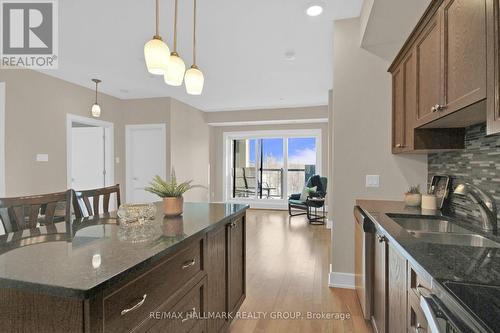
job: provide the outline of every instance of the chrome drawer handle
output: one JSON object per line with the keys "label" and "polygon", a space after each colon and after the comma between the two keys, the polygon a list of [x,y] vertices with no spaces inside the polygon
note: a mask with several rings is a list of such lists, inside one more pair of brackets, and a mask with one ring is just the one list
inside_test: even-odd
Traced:
{"label": "chrome drawer handle", "polygon": [[195,265],[196,262],[195,259],[191,259],[193,260],[187,261],[182,265],[182,269],[185,269]]}
{"label": "chrome drawer handle", "polygon": [[144,294],[141,301],[140,301],[132,307],[127,309],[122,310],[121,313],[122,316],[128,313],[129,312],[133,311],[137,309],[143,305],[146,299],[147,295],[148,294]]}
{"label": "chrome drawer handle", "polygon": [[421,329],[424,329],[424,327],[419,323],[418,322],[415,328],[415,332],[418,333],[419,333]]}
{"label": "chrome drawer handle", "polygon": [[193,307],[191,311],[190,315],[186,314],[186,317],[181,320],[182,324],[183,323],[191,319],[193,319],[193,318],[196,313],[196,309]]}

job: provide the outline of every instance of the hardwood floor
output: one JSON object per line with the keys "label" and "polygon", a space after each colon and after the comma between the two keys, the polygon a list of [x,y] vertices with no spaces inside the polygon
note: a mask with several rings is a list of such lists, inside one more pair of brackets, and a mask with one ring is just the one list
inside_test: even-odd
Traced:
{"label": "hardwood floor", "polygon": [[[294,217],[290,220],[286,211],[249,210],[247,217],[247,296],[240,310],[241,314],[254,317],[250,319],[234,319],[229,332],[288,332],[372,332],[371,327],[364,321],[354,290],[332,288],[328,288],[328,279],[331,243],[330,231],[323,226],[310,226],[303,216]],[[345,320],[271,319],[282,314],[286,316],[307,317],[307,312],[328,314],[339,313],[344,316],[349,314],[350,318]]]}

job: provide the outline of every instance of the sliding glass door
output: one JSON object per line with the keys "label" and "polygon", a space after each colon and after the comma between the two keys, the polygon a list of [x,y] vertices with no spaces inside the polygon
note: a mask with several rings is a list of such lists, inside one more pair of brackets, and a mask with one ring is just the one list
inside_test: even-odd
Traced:
{"label": "sliding glass door", "polygon": [[316,132],[310,133],[289,133],[281,135],[267,136],[260,134],[248,134],[226,138],[229,152],[226,152],[226,158],[229,158],[230,174],[227,191],[227,196],[229,200],[244,201],[257,200],[261,202],[284,202],[291,193],[300,193],[309,178],[319,172],[319,146],[320,134]]}

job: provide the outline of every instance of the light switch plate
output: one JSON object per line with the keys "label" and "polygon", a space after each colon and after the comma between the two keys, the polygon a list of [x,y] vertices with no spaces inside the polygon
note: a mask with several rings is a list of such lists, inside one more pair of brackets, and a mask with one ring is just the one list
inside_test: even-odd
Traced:
{"label": "light switch plate", "polygon": [[39,162],[48,162],[49,158],[49,155],[47,154],[37,154],[36,157],[36,161]]}
{"label": "light switch plate", "polygon": [[378,188],[380,185],[380,176],[378,175],[366,175],[366,187],[369,188]]}

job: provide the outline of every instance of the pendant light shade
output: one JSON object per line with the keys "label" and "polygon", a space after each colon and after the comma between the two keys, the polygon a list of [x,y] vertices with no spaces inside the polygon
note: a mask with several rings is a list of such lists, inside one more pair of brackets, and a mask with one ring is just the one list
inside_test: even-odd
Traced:
{"label": "pendant light shade", "polygon": [[170,58],[170,50],[167,45],[167,44],[162,41],[161,38],[156,38],[159,36],[155,36],[154,38],[146,43],[144,47],[144,55],[146,63],[147,68],[150,73],[156,75],[164,75],[167,70]]}
{"label": "pendant light shade", "polygon": [[97,79],[92,79],[92,80],[95,84],[96,88],[95,89],[95,102],[92,106],[91,111],[92,116],[96,118],[100,117],[101,113],[101,108],[99,104],[98,103],[97,96],[98,88],[98,84],[102,82],[101,80]]}
{"label": "pendant light shade", "polygon": [[96,118],[99,118],[101,114],[101,108],[99,104],[93,104],[91,111],[92,116]]}
{"label": "pendant light shade", "polygon": [[170,55],[170,50],[166,43],[163,42],[161,37],[159,34],[159,0],[156,0],[156,31],[155,35],[152,40],[147,42],[144,47],[144,55],[147,68],[150,73],[156,75],[164,75],[167,71]]}
{"label": "pendant light shade", "polygon": [[201,95],[203,90],[204,82],[204,76],[200,69],[196,66],[196,18],[197,0],[194,0],[194,4],[193,27],[193,64],[190,69],[186,71],[185,78],[185,82],[186,92],[191,95]]}
{"label": "pendant light shade", "polygon": [[175,5],[174,28],[174,44],[173,51],[170,55],[170,59],[167,71],[164,76],[164,80],[166,84],[174,86],[178,86],[182,85],[185,73],[186,67],[184,62],[177,52],[177,26],[178,4],[178,0],[175,0]]}
{"label": "pendant light shade", "polygon": [[164,77],[165,83],[166,83],[172,86],[178,86],[182,85],[186,68],[184,61],[180,58],[178,54],[172,51],[170,59],[168,70]]}
{"label": "pendant light shade", "polygon": [[203,91],[204,81],[204,76],[202,72],[194,65],[189,69],[187,70],[185,76],[185,80],[186,92],[191,95],[201,95],[202,91]]}

